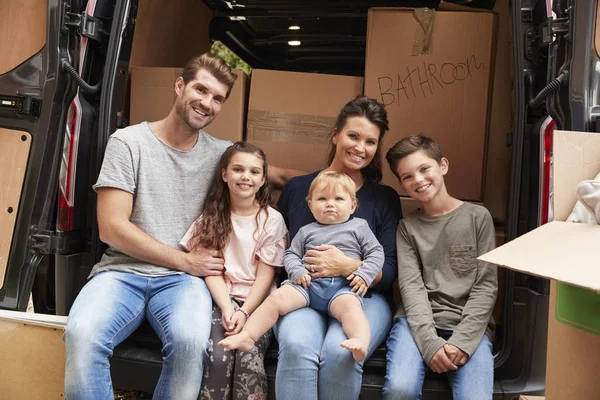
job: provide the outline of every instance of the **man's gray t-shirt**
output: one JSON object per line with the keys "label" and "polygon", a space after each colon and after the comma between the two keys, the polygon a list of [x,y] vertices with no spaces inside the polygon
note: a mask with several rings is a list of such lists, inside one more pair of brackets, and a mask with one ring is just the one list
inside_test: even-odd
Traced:
{"label": "man's gray t-shirt", "polygon": [[[104,187],[117,188],[133,194],[133,207],[130,221],[143,231],[159,241],[175,248],[179,248],[178,243],[201,212],[204,200],[220,157],[231,142],[217,139],[200,130],[197,142],[193,148],[187,151],[179,151],[165,144],[155,136],[147,122],[142,123],[118,130],[109,138],[101,171],[93,190]],[[150,276],[161,276],[181,273],[175,270],[150,264],[133,258],[109,246],[98,264],[93,267],[90,278],[103,270],[116,270]]]}

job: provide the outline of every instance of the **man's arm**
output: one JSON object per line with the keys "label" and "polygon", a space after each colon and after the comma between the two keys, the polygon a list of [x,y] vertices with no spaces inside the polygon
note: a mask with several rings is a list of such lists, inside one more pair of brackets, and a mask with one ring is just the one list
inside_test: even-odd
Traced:
{"label": "man's arm", "polygon": [[205,250],[186,253],[160,242],[143,231],[130,221],[133,205],[133,195],[123,190],[109,187],[98,188],[97,205],[97,210],[100,239],[112,247],[136,259],[155,265],[175,269],[196,276],[222,275],[224,260],[215,256],[217,252]]}
{"label": "man's arm", "polygon": [[293,177],[307,174],[308,172],[302,170],[292,169],[280,167],[273,165],[268,165],[268,180],[272,186],[278,189],[283,189],[288,180]]}

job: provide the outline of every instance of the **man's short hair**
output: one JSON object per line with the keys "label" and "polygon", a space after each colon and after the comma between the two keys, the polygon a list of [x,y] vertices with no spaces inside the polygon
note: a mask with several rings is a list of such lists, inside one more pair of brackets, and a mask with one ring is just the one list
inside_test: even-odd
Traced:
{"label": "man's short hair", "polygon": [[427,156],[435,160],[439,165],[443,157],[439,144],[431,138],[421,134],[412,134],[402,139],[389,149],[386,155],[386,158],[393,173],[399,178],[397,170],[397,167],[400,160],[416,152],[421,150],[425,152]]}
{"label": "man's short hair", "polygon": [[195,78],[199,70],[204,69],[212,75],[221,83],[228,86],[226,97],[227,99],[237,78],[237,77],[223,59],[217,56],[212,55],[209,53],[205,53],[189,60],[184,67],[181,76],[183,79],[185,85],[186,85]]}
{"label": "man's short hair", "polygon": [[353,180],[346,174],[334,171],[321,171],[312,182],[309,188],[307,199],[308,200],[312,199],[313,192],[320,190],[325,187],[339,187],[348,192],[353,201],[357,201],[356,194],[356,186]]}

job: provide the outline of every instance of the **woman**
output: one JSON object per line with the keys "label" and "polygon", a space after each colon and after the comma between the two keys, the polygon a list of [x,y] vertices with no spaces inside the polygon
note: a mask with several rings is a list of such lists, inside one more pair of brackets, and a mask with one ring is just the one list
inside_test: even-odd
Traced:
{"label": "woman", "polygon": [[[367,358],[385,340],[391,327],[392,315],[386,298],[397,275],[395,235],[401,212],[398,194],[392,188],[379,184],[382,177],[380,151],[381,141],[388,128],[387,114],[382,104],[368,97],[358,97],[345,105],[338,116],[331,137],[332,149],[329,156],[327,169],[345,173],[353,179],[357,188],[358,209],[353,215],[365,219],[384,249],[386,263],[364,299],[363,309],[368,319],[371,331],[371,340]],[[347,400],[359,398],[362,378],[362,363],[355,362],[350,352],[339,346],[346,339],[340,323],[327,315],[310,308],[304,308],[283,316],[274,328],[275,335],[279,343],[279,355],[276,378],[276,395],[278,399],[292,400],[297,399]],[[318,172],[294,178],[287,183],[278,202],[278,206],[285,219],[292,239],[302,226],[315,221],[307,205],[306,198],[310,184]],[[307,253],[304,259],[313,277],[349,276],[361,265],[361,261],[349,258],[335,247],[324,245]]]}

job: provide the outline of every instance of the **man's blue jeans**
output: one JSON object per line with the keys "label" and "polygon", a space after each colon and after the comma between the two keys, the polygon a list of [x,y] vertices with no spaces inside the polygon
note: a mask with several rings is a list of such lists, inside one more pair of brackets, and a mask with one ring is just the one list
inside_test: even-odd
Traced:
{"label": "man's blue jeans", "polygon": [[[325,313],[321,313],[309,307],[305,307],[281,317],[274,328],[274,332],[279,343],[279,355],[277,367],[275,388],[277,399],[288,400],[349,400],[358,399],[361,388],[363,363],[358,363],[354,360],[350,351],[341,347],[340,342],[347,339],[339,322]],[[384,341],[390,330],[392,319],[390,308],[385,298],[380,293],[372,292],[372,296],[363,298],[363,310],[370,325],[371,339],[367,357]]]}
{"label": "man's blue jeans", "polygon": [[212,299],[203,279],[185,274],[156,277],[146,277],[124,272],[108,271],[94,276],[82,289],[71,309],[64,338],[66,345],[65,396],[67,400],[113,400],[109,360],[115,347],[137,329],[146,317],[162,341],[163,365],[161,375],[152,399],[170,399],[177,400],[196,399],[200,390],[204,364],[208,356],[207,350],[211,326]]}
{"label": "man's blue jeans", "polygon": [[[397,318],[387,341],[387,369],[382,400],[410,400],[421,399],[422,386],[427,367],[412,336],[408,322],[406,318]],[[493,396],[493,377],[494,361],[492,351],[492,344],[488,336],[484,334],[478,347],[465,364],[456,371],[450,371],[446,373],[452,387],[454,400],[491,400]],[[447,339],[451,336],[451,332],[438,330],[438,335]]]}

